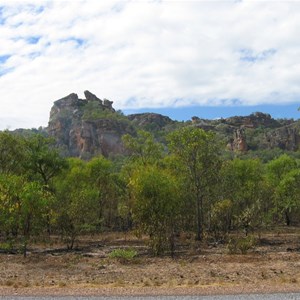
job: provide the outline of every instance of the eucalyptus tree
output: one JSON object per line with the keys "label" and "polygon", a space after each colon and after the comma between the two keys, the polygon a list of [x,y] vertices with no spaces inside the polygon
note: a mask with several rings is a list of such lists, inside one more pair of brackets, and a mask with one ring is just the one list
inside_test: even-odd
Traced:
{"label": "eucalyptus tree", "polygon": [[139,130],[136,137],[134,137],[128,134],[124,135],[122,139],[125,147],[128,149],[131,161],[138,161],[139,164],[148,165],[157,163],[157,161],[163,157],[163,145],[155,141],[154,136],[150,132]]}
{"label": "eucalyptus tree", "polygon": [[184,127],[171,133],[168,137],[168,145],[170,153],[176,158],[181,165],[183,174],[185,174],[189,188],[185,192],[194,203],[195,206],[196,236],[198,240],[202,240],[204,230],[205,220],[209,215],[209,211],[213,201],[213,197],[218,179],[221,159],[220,158],[220,147],[217,141],[214,133],[205,131],[197,127]]}
{"label": "eucalyptus tree", "polygon": [[61,157],[57,149],[55,149],[54,140],[50,138],[45,137],[39,134],[37,134],[30,137],[26,140],[26,160],[24,163],[30,179],[39,181],[46,187],[50,190],[51,181],[54,177],[60,173],[63,169],[67,167],[67,164],[65,159]]}
{"label": "eucalyptus tree", "polygon": [[98,215],[98,230],[104,226],[110,229],[115,227],[118,214],[118,209],[119,199],[122,195],[122,185],[121,180],[119,174],[114,171],[114,167],[112,161],[109,160],[102,156],[98,156],[89,161],[86,166],[89,178],[91,184],[93,189],[97,190],[98,196],[98,207],[97,211]]}
{"label": "eucalyptus tree", "polygon": [[280,199],[278,206],[279,211],[284,215],[286,224],[287,226],[291,225],[292,221],[292,216],[295,216],[295,222],[299,223],[300,219],[299,217],[300,213],[300,169],[295,169],[286,174],[280,182],[277,188],[277,195]]}
{"label": "eucalyptus tree", "polygon": [[[164,149],[163,145],[156,141],[153,135],[149,132],[142,130],[138,130],[136,136],[133,136],[127,134],[123,136],[122,140],[127,151],[127,158],[124,164],[120,173],[121,179],[125,184],[125,185],[129,186],[129,182],[131,181],[132,177],[136,176],[136,170],[143,168],[147,168],[149,166],[153,166],[157,165],[164,155]],[[133,196],[131,189],[125,189],[120,202],[119,209],[123,220],[126,220],[126,224],[132,224]]]}
{"label": "eucalyptus tree", "polygon": [[284,154],[269,162],[266,166],[267,178],[270,184],[271,188],[271,194],[273,202],[273,211],[274,215],[277,220],[284,216],[286,224],[290,225],[289,208],[283,209],[283,203],[287,202],[282,191],[283,189],[283,185],[286,185],[286,183],[282,183],[283,180],[287,180],[286,177],[291,171],[299,169],[299,167],[297,164],[297,160],[285,154]]}
{"label": "eucalyptus tree", "polygon": [[262,214],[267,210],[263,208],[268,205],[268,191],[264,176],[264,170],[261,161],[257,159],[248,159],[242,160],[238,158],[223,163],[222,170],[222,192],[224,199],[229,199],[232,203],[232,214],[231,225],[235,227],[242,227],[247,235],[251,227],[255,227],[262,224],[264,216]]}
{"label": "eucalyptus tree", "polygon": [[69,161],[69,168],[64,170],[60,175],[55,178],[54,184],[58,201],[56,204],[56,224],[61,234],[65,239],[68,248],[72,249],[75,241],[78,236],[83,233],[88,233],[93,231],[96,229],[98,218],[98,190],[93,185],[90,179],[89,172],[86,165],[86,162],[76,158],[71,158]]}
{"label": "eucalyptus tree", "polygon": [[8,239],[12,237],[16,238],[21,237],[23,238],[23,250],[24,256],[26,256],[27,250],[27,245],[32,234],[38,235],[44,232],[44,231],[48,209],[53,199],[52,195],[44,189],[42,185],[38,182],[32,181],[28,181],[26,177],[24,176],[10,174],[0,175],[0,230],[3,231]]}
{"label": "eucalyptus tree", "polygon": [[2,131],[4,132],[0,132],[0,173],[5,174],[20,174],[24,172],[23,165],[25,158],[25,139],[20,136],[13,134],[7,131]]}
{"label": "eucalyptus tree", "polygon": [[172,256],[174,255],[175,247],[175,234],[178,229],[178,220],[180,212],[180,201],[182,201],[181,193],[177,179],[166,170],[164,170],[156,166],[143,166],[135,171],[129,182],[129,186],[133,200],[133,219],[138,230],[142,234],[148,234],[150,238],[150,244],[151,248],[156,255],[163,253],[165,250],[169,250]]}

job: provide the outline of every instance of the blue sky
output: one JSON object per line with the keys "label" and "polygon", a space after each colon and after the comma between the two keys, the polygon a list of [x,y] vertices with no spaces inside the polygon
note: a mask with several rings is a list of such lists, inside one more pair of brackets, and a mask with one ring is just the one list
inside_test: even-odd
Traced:
{"label": "blue sky", "polygon": [[195,115],[204,118],[214,118],[248,114],[257,111],[269,112],[273,117],[290,118],[299,118],[297,109],[300,105],[300,45],[299,41],[300,17],[300,1],[226,0],[212,1],[130,0],[63,0],[0,0],[0,88],[1,94],[0,129],[29,128],[47,125],[50,110],[54,101],[74,92],[83,97],[83,90],[89,90],[99,97],[114,100],[114,107],[125,112],[136,112],[153,111],[168,115],[176,120],[186,120]]}
{"label": "blue sky", "polygon": [[298,111],[299,104],[290,104],[288,105],[267,105],[245,106],[214,106],[216,107],[208,106],[190,106],[178,108],[174,108],[170,107],[166,108],[145,108],[137,110],[131,109],[125,109],[123,113],[128,114],[150,112],[158,113],[164,115],[169,116],[172,120],[184,121],[191,120],[191,117],[196,116],[200,118],[207,119],[212,119],[225,118],[235,116],[246,116],[256,112],[262,112],[270,114],[274,118],[278,119],[285,118],[297,120],[300,119],[300,111]]}

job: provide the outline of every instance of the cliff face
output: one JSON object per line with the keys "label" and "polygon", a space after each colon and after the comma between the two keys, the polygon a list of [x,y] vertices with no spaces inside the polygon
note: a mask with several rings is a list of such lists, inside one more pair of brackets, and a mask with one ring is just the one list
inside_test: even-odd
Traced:
{"label": "cliff face", "polygon": [[84,91],[86,99],[79,99],[77,94],[71,94],[59,100],[55,101],[50,113],[50,118],[48,128],[48,133],[56,139],[58,145],[66,155],[75,156],[83,158],[89,158],[95,155],[101,154],[105,156],[121,154],[125,152],[121,139],[124,134],[129,133],[134,134],[134,131],[126,119],[116,113],[112,106],[113,102],[106,99],[103,101],[88,91]]}
{"label": "cliff face", "polygon": [[49,135],[55,138],[57,145],[66,156],[73,156],[87,159],[93,156],[102,154],[106,157],[126,153],[122,141],[122,136],[125,134],[135,135],[138,129],[154,131],[162,130],[166,126],[175,122],[168,117],[153,113],[135,114],[127,117],[116,111],[112,106],[113,102],[106,99],[102,100],[95,95],[88,91],[84,91],[85,99],[79,99],[77,94],[73,93],[61,99],[55,101],[50,113],[50,118],[47,130]]}
{"label": "cliff face", "polygon": [[132,114],[128,116],[128,118],[136,128],[151,132],[155,135],[160,131],[164,130],[165,129],[169,126],[171,126],[176,123],[176,122],[172,120],[168,117],[160,114],[154,113],[143,113],[139,114]]}
{"label": "cliff face", "polygon": [[213,120],[208,120],[200,119],[197,117],[192,117],[191,122],[193,125],[204,129],[205,130],[211,130],[217,132],[227,143],[227,149],[236,152],[246,152],[249,150],[256,150],[280,148],[281,150],[294,151],[300,149],[300,121],[288,120],[275,120],[268,114],[257,112],[247,116],[237,116],[223,119]]}
{"label": "cliff face", "polygon": [[287,120],[285,125],[273,119],[268,115],[257,113],[245,118],[245,122],[241,124],[234,129],[231,145],[233,151],[238,151],[245,152],[250,149],[251,150],[270,149],[279,148],[288,151],[295,151],[299,149],[300,143],[300,123],[296,121],[292,122]]}
{"label": "cliff face", "polygon": [[279,148],[283,150],[294,151],[299,150],[300,148],[300,122],[296,122],[293,124],[289,125],[278,128],[275,130],[266,133],[265,136],[266,144],[267,144],[269,148]]}

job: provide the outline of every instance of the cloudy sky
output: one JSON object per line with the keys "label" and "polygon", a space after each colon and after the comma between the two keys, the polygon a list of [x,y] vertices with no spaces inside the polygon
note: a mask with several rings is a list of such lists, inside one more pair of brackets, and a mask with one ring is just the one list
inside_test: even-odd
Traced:
{"label": "cloudy sky", "polygon": [[296,107],[300,105],[300,1],[261,1],[257,0],[229,1],[178,1],[160,0],[138,1],[88,0],[58,1],[26,0],[22,1],[0,0],[0,129],[21,127],[28,128],[47,125],[50,109],[54,101],[74,92],[83,97],[83,90],[89,90],[101,98],[107,98],[114,101],[114,107],[129,112],[148,110],[176,111],[180,120],[184,112],[193,116],[197,110],[214,109],[221,117],[222,112],[236,108],[237,113],[241,107],[274,107],[279,116],[286,117],[291,107],[298,114]]}

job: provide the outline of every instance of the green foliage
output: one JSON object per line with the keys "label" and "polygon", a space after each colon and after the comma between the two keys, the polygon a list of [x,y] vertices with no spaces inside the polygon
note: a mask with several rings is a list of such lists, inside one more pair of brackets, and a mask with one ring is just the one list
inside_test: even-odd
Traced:
{"label": "green foliage", "polygon": [[286,224],[288,227],[291,223],[291,216],[297,212],[296,216],[296,220],[299,221],[300,205],[299,197],[300,193],[300,170],[296,169],[291,171],[284,176],[280,182],[276,189],[276,195],[278,200],[276,204],[277,204],[277,209],[284,215]]}
{"label": "green foliage", "polygon": [[68,248],[72,249],[74,245],[75,240],[80,233],[90,232],[97,225],[98,217],[98,191],[92,185],[89,178],[86,163],[78,159],[74,159],[69,160],[69,169],[64,171],[55,181],[55,188],[58,201],[56,209],[57,215],[57,224],[67,243]]}
{"label": "green foliage", "polygon": [[51,138],[47,138],[41,135],[34,135],[26,140],[26,160],[24,164],[29,176],[31,180],[38,180],[42,182],[45,186],[49,185],[52,178],[59,174],[61,171],[67,167],[67,163],[59,154],[57,150],[52,147],[54,142]]}
{"label": "green foliage", "polygon": [[46,219],[45,217],[49,207],[51,205],[53,198],[51,194],[47,192],[39,182],[30,182],[24,177],[16,175],[0,175],[0,229],[5,231],[8,237],[21,233],[24,241],[24,256],[26,256],[27,244],[32,233],[37,234],[44,228]]}
{"label": "green foliage", "polygon": [[232,210],[232,218],[231,223],[233,227],[242,229],[247,235],[249,230],[262,225],[263,223],[263,216],[264,210],[261,208],[265,207],[268,208],[271,201],[269,192],[263,176],[264,170],[262,163],[258,160],[250,159],[245,160],[237,159],[224,162],[221,173],[222,173],[222,191],[223,197],[231,200],[233,205]]}
{"label": "green foliage", "polygon": [[124,263],[132,261],[133,259],[137,257],[137,251],[133,249],[114,249],[113,251],[109,253],[108,257],[112,259],[116,259]]}
{"label": "green foliage", "polygon": [[248,236],[246,237],[232,237],[229,241],[227,245],[228,252],[231,254],[247,254],[248,251],[256,246],[257,242],[254,236]]}
{"label": "green foliage", "polygon": [[292,170],[297,168],[297,163],[295,159],[291,157],[286,154],[284,154],[279,157],[271,161],[267,164],[267,174],[270,181],[276,186],[286,174]]}
{"label": "green foliage", "polygon": [[12,241],[8,241],[6,242],[0,243],[0,250],[8,251],[8,252],[13,250],[14,246],[13,242]]}
{"label": "green foliage", "polygon": [[120,179],[119,175],[113,172],[113,165],[111,161],[101,156],[95,157],[86,164],[89,180],[92,188],[96,190],[98,194],[97,199],[97,210],[98,216],[97,227],[99,231],[101,226],[101,225],[107,228],[112,228],[116,222],[118,215],[118,210],[117,212],[119,198],[122,192],[122,183]]}
{"label": "green foliage", "polygon": [[275,219],[279,220],[284,218],[287,225],[290,225],[291,219],[291,212],[297,208],[298,201],[297,194],[299,192],[297,188],[297,184],[299,168],[295,159],[285,154],[269,162],[266,167],[267,171],[267,178],[272,188],[272,198],[274,205],[273,214],[274,212]]}
{"label": "green foliage", "polygon": [[211,213],[211,220],[210,229],[213,233],[216,240],[221,239],[223,240],[229,231],[231,226],[232,216],[233,204],[231,200],[225,199],[227,200],[222,200],[217,202],[212,206]]}
{"label": "green foliage", "polygon": [[[300,205],[299,199],[300,189],[300,166],[299,153],[281,155],[280,151],[263,152],[264,158],[263,162],[255,157],[254,151],[235,159],[220,157],[223,147],[217,140],[221,137],[193,126],[186,126],[167,135],[168,148],[159,143],[150,132],[138,131],[136,136],[125,135],[123,141],[128,151],[128,158],[120,157],[114,161],[100,156],[87,161],[76,158],[63,159],[55,149],[53,140],[40,135],[31,134],[25,137],[13,135],[6,131],[0,133],[0,233],[2,245],[6,249],[12,240],[16,246],[22,242],[24,254],[32,237],[48,234],[61,234],[71,249],[78,235],[98,233],[107,230],[126,230],[135,228],[137,233],[148,235],[150,248],[154,254],[170,253],[174,256],[176,236],[183,231],[196,231],[198,240],[210,234],[217,240],[226,240],[232,229],[245,232],[245,237],[232,239],[228,246],[229,251],[236,253],[245,253],[256,244],[249,235],[267,224],[273,225],[284,222],[288,225],[299,225]],[[120,251],[109,255],[130,261],[130,254]],[[252,141],[261,134],[261,129],[251,132]],[[171,131],[179,124],[170,124]],[[219,126],[224,134],[228,128]],[[166,130],[159,138],[165,139]]]}
{"label": "green foliage", "polygon": [[100,102],[96,101],[88,101],[83,107],[83,114],[82,119],[85,120],[91,120],[89,121],[103,119],[117,120],[121,120],[127,122],[128,122],[128,120],[121,111],[114,111],[107,109],[102,106],[101,106]]}
{"label": "green foliage", "polygon": [[151,164],[155,164],[158,160],[162,158],[163,154],[163,145],[155,141],[153,135],[150,133],[145,131],[139,130],[137,133],[137,137],[133,137],[128,134],[124,135],[122,139],[125,146],[130,152],[130,154],[132,161],[136,161],[144,165]]}
{"label": "green foliage", "polygon": [[195,214],[197,233],[197,239],[200,240],[203,238],[203,234],[205,221],[205,212],[209,210],[210,203],[214,197],[214,191],[217,183],[220,166],[219,146],[212,132],[208,132],[196,127],[185,127],[170,134],[168,138],[170,151],[181,165],[183,173],[186,178],[188,184],[186,186],[190,192],[185,191],[194,198],[193,200],[195,204]]}
{"label": "green foliage", "polygon": [[26,158],[25,155],[25,141],[21,136],[13,135],[7,131],[3,131],[5,132],[0,132],[0,172],[6,174],[10,173],[19,174],[24,173],[23,164]]}
{"label": "green foliage", "polygon": [[153,166],[141,168],[135,172],[130,181],[129,185],[133,199],[133,219],[140,233],[148,234],[150,238],[150,246],[156,256],[157,255],[162,253],[166,250],[170,250],[172,255],[174,254],[175,246],[175,239],[176,221],[179,215],[179,210],[181,198],[176,179],[166,171]]}
{"label": "green foliage", "polygon": [[245,153],[241,156],[240,155],[240,159],[260,159],[263,163],[267,163],[277,158],[281,155],[288,151],[284,151],[284,150],[277,148],[273,148],[275,149],[265,149],[251,150],[251,149]]}

